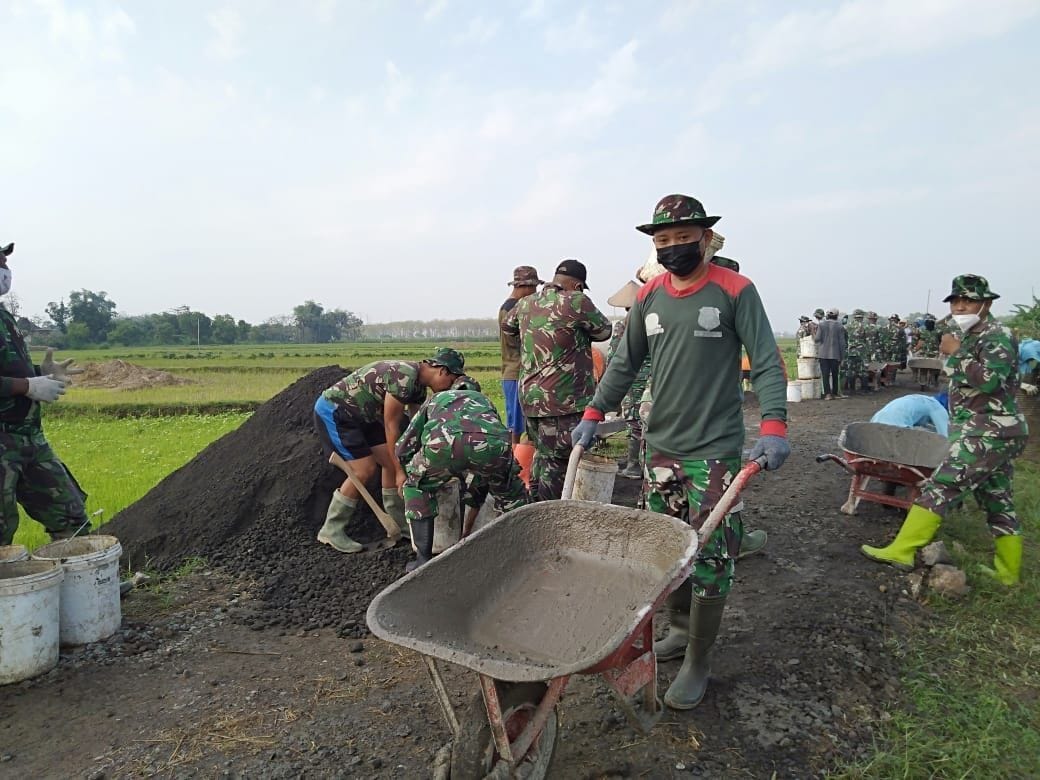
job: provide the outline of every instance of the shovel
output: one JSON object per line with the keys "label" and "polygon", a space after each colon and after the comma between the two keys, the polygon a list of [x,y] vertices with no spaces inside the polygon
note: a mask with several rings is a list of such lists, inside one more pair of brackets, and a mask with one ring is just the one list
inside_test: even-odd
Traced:
{"label": "shovel", "polygon": [[329,459],[329,463],[342,470],[364,499],[387,533],[388,537],[363,545],[363,551],[368,552],[393,548],[402,537],[402,533],[395,520],[384,511],[375,501],[348,461],[343,458],[337,453],[333,452]]}

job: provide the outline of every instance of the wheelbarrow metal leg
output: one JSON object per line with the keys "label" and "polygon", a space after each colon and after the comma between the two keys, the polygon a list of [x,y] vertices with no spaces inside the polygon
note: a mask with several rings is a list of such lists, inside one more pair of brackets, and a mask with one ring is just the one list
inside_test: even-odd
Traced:
{"label": "wheelbarrow metal leg", "polygon": [[842,506],[840,511],[849,515],[855,515],[859,502],[859,494],[863,487],[867,478],[860,474],[854,474],[851,480],[849,492],[847,501]]}
{"label": "wheelbarrow metal leg", "polygon": [[[662,716],[663,710],[658,701],[656,685],[657,675],[657,661],[652,649],[652,622],[648,622],[641,633],[640,645],[643,652],[633,658],[623,667],[605,670],[601,674],[630,723],[644,734],[649,732]],[[642,704],[637,708],[632,699],[636,694],[640,694]]]}
{"label": "wheelbarrow metal leg", "polygon": [[421,655],[426,666],[439,704],[451,730],[453,738],[457,738],[460,732],[460,725],[435,658],[425,655]]}
{"label": "wheelbarrow metal leg", "polygon": [[506,762],[514,773],[517,765],[524,757],[544,728],[550,715],[558,703],[561,695],[569,680],[569,676],[553,678],[549,683],[545,694],[521,733],[511,743],[507,729],[505,715],[502,710],[495,679],[485,675],[479,674],[480,684],[497,752],[502,761]]}

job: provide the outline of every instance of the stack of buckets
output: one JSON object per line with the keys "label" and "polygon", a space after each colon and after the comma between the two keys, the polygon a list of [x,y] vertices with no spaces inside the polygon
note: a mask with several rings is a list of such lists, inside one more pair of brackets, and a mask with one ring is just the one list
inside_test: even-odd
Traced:
{"label": "stack of buckets", "polygon": [[19,545],[0,547],[0,686],[31,678],[50,670],[58,663],[59,645],[80,645],[108,638],[118,629],[121,621],[118,563],[122,550],[116,537],[100,535],[79,537],[52,543],[39,548],[30,557],[25,548]]}
{"label": "stack of buckets", "polygon": [[792,402],[798,402],[804,400],[813,400],[822,398],[820,365],[817,355],[817,347],[811,335],[799,340],[799,355],[797,359],[797,379],[788,382],[787,401]]}

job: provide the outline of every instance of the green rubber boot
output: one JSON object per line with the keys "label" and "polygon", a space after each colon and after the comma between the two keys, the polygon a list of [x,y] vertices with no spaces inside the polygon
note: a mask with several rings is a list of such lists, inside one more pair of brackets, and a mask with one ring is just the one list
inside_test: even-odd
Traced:
{"label": "green rubber boot", "polygon": [[994,568],[979,566],[982,571],[1007,586],[1018,584],[1020,580],[1022,553],[1023,548],[1022,535],[1004,535],[995,538]]}
{"label": "green rubber boot", "polygon": [[382,501],[384,510],[392,517],[405,538],[410,538],[410,530],[408,524],[405,519],[405,512],[404,499],[398,492],[396,488],[382,488]]}
{"label": "green rubber boot", "polygon": [[760,529],[743,533],[738,559],[740,560],[760,552],[765,548],[768,540],[768,536],[766,531]]}
{"label": "green rubber boot", "polygon": [[727,597],[698,597],[694,596],[691,603],[689,638],[682,667],[665,694],[663,703],[672,709],[687,710],[695,708],[702,700],[706,692],[710,675],[710,651],[715,641],[721,621]]}
{"label": "green rubber boot", "polygon": [[684,655],[688,641],[688,635],[692,587],[688,578],[674,591],[667,597],[666,606],[670,619],[668,634],[661,640],[654,643],[653,649],[658,661],[667,661],[680,658]]}
{"label": "green rubber boot", "polygon": [[410,572],[431,560],[433,555],[434,520],[429,517],[410,521],[412,543],[416,553],[416,559],[406,564],[406,572]]}
{"label": "green rubber boot", "polygon": [[641,445],[641,441],[631,436],[628,443],[628,451],[627,464],[624,470],[619,473],[623,477],[633,479],[640,479],[644,476],[640,457]]}
{"label": "green rubber boot", "polygon": [[912,505],[896,537],[888,546],[880,548],[864,545],[860,548],[863,555],[872,560],[905,569],[912,569],[916,551],[931,541],[938,529],[942,518],[933,512],[918,505]]}
{"label": "green rubber boot", "polygon": [[331,546],[338,551],[345,553],[356,553],[362,550],[364,546],[348,537],[345,529],[353,517],[357,506],[357,500],[346,498],[338,489],[333,491],[332,498],[325,521],[317,536],[317,541]]}

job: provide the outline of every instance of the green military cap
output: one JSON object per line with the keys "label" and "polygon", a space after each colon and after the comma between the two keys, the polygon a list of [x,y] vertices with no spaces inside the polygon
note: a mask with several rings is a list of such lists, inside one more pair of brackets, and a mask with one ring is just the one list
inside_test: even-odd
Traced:
{"label": "green military cap", "polygon": [[988,281],[983,277],[971,274],[957,276],[953,279],[951,293],[943,299],[945,303],[955,298],[964,298],[978,301],[993,300],[1001,297],[990,290]]}
{"label": "green military cap", "polygon": [[423,361],[434,366],[443,367],[448,370],[450,374],[460,375],[464,374],[464,356],[459,352],[450,348],[439,348],[432,357]]}
{"label": "green military cap", "polygon": [[853,309],[852,316],[854,318],[862,318],[865,313],[862,309]]}
{"label": "green military cap", "polygon": [[818,308],[813,311],[813,316],[817,318],[822,318],[825,316],[825,312],[823,308]]}
{"label": "green military cap", "polygon": [[703,204],[697,199],[687,195],[675,194],[662,197],[656,206],[650,223],[637,226],[637,230],[647,234],[652,235],[660,229],[682,225],[690,225],[704,227],[711,227],[722,217],[716,216],[707,216]]}
{"label": "green military cap", "polygon": [[866,315],[868,319],[876,319],[878,318],[878,314],[876,312],[872,311],[867,311]]}

